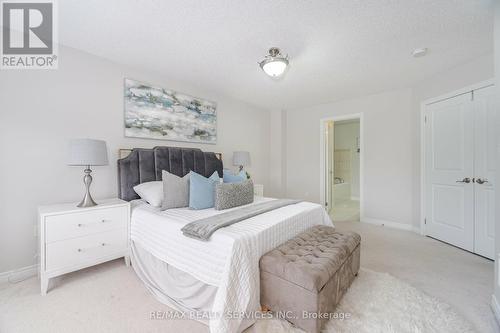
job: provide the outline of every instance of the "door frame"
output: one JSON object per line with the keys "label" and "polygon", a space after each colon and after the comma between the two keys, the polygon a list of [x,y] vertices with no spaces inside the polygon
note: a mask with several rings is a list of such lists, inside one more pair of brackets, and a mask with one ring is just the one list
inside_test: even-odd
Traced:
{"label": "door frame", "polygon": [[360,221],[364,220],[364,112],[350,114],[320,118],[320,126],[319,130],[320,136],[320,203],[325,209],[326,191],[327,190],[325,173],[326,161],[325,151],[326,147],[325,140],[325,126],[328,121],[333,121],[354,120],[359,119],[360,125],[359,137],[360,153],[360,190],[359,202],[360,208]]}
{"label": "door frame", "polygon": [[426,219],[426,207],[425,203],[426,199],[426,185],[425,187],[426,172],[425,168],[426,162],[425,155],[426,157],[425,136],[425,125],[426,107],[429,105],[472,92],[473,91],[489,87],[495,84],[495,79],[489,79],[454,91],[449,93],[425,100],[421,102],[420,113],[420,234],[425,236],[427,234],[425,221]]}

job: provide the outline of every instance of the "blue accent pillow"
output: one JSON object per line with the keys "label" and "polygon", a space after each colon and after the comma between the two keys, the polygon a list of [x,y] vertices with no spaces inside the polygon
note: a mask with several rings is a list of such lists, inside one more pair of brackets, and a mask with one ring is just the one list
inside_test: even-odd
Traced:
{"label": "blue accent pillow", "polygon": [[205,209],[214,207],[215,203],[215,185],[221,181],[216,170],[209,178],[207,178],[195,172],[190,171],[189,176],[190,181],[189,204],[189,208],[197,210]]}
{"label": "blue accent pillow", "polygon": [[223,172],[223,182],[226,183],[239,183],[244,181],[247,180],[247,176],[245,171],[243,170],[238,173],[239,174],[234,174],[231,170],[227,169],[224,169]]}

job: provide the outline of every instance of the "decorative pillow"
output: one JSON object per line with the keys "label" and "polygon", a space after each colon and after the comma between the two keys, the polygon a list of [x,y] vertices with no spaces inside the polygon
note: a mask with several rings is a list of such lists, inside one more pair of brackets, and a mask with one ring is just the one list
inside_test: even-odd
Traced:
{"label": "decorative pillow", "polygon": [[216,170],[209,178],[207,178],[195,172],[191,171],[189,174],[190,178],[189,187],[189,208],[197,210],[215,207],[214,206],[214,196],[215,188],[216,184],[220,183],[220,179]]}
{"label": "decorative pillow", "polygon": [[143,199],[145,200],[151,205],[155,207],[159,207],[162,205],[163,197],[163,185],[161,181],[151,181],[149,182],[142,183],[133,187],[134,191]]}
{"label": "decorative pillow", "polygon": [[247,180],[247,176],[245,171],[241,170],[238,174],[234,174],[231,170],[227,169],[224,169],[223,172],[223,182],[226,183],[238,183]]}
{"label": "decorative pillow", "polygon": [[170,209],[175,208],[180,208],[189,206],[189,185],[190,175],[188,174],[183,177],[182,178],[178,176],[164,170],[162,171],[163,189],[163,199],[162,210]]}
{"label": "decorative pillow", "polygon": [[252,180],[247,180],[242,182],[236,183],[225,183],[217,184],[215,190],[215,210],[221,210],[236,207],[248,204],[254,202],[254,189]]}

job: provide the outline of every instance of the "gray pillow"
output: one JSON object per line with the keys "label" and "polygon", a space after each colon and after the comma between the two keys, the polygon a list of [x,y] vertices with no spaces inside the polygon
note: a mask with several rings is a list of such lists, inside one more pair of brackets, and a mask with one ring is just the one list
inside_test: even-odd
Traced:
{"label": "gray pillow", "polygon": [[188,207],[189,205],[189,174],[188,174],[181,178],[164,170],[162,171],[163,191],[163,196],[164,196],[161,210],[167,210],[165,209]]}
{"label": "gray pillow", "polygon": [[221,210],[236,207],[251,203],[254,201],[254,191],[253,184],[252,180],[248,180],[238,183],[222,183],[216,184],[215,191],[215,210]]}

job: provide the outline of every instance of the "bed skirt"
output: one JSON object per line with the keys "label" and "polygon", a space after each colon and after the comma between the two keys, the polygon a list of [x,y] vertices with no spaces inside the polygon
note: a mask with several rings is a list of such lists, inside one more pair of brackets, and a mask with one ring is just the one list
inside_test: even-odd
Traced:
{"label": "bed skirt", "polygon": [[217,288],[200,281],[189,274],[180,270],[157,258],[147,251],[134,241],[131,241],[131,255],[132,265],[136,273],[146,287],[158,301],[184,313],[190,317],[203,323],[208,325],[208,320],[202,319],[207,317],[202,315],[211,311]]}

